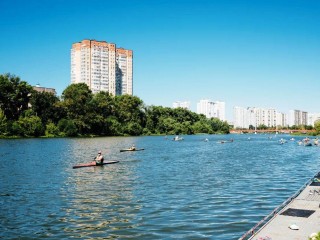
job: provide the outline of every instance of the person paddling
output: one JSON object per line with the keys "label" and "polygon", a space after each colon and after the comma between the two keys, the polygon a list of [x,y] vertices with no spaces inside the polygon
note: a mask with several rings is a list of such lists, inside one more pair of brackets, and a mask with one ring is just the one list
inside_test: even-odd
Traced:
{"label": "person paddling", "polygon": [[136,149],[135,145],[133,144],[130,148],[130,150],[135,151]]}
{"label": "person paddling", "polygon": [[104,160],[103,156],[101,151],[99,151],[97,156],[95,158],[96,165],[102,165]]}

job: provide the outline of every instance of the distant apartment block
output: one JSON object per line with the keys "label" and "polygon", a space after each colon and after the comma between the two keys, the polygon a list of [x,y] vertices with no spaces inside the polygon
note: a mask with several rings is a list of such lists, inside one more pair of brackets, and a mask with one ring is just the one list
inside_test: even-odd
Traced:
{"label": "distant apartment block", "polygon": [[54,88],[50,88],[42,87],[38,84],[35,86],[33,86],[33,89],[38,92],[46,92],[51,93],[55,95],[56,95],[56,90]]}
{"label": "distant apartment block", "polygon": [[234,118],[233,122],[234,128],[248,128],[249,124],[248,126],[247,110],[245,108],[236,106],[233,109],[233,114]]}
{"label": "distant apartment block", "polygon": [[199,100],[201,101],[197,103],[197,113],[199,114],[203,114],[208,118],[217,118],[221,120],[221,121],[225,121],[225,102],[216,101],[206,100]]}
{"label": "distant apartment block", "polygon": [[275,113],[277,114],[276,117],[277,126],[286,127],[288,126],[288,115],[284,113],[279,112]]}
{"label": "distant apartment block", "polygon": [[310,125],[314,127],[314,125],[316,121],[320,121],[320,113],[308,113],[308,125]]}
{"label": "distant apartment block", "polygon": [[272,108],[268,109],[252,107],[245,108],[237,106],[233,108],[234,128],[242,128],[247,129],[251,126],[256,128],[257,127],[261,125],[264,125],[268,127],[286,126],[287,125],[286,114],[281,113]]}
{"label": "distant apartment block", "polygon": [[116,91],[116,95],[120,95],[127,94],[132,95],[133,93],[133,63],[132,58],[133,60],[133,55],[132,50],[128,50],[121,48],[117,48],[116,51],[116,85],[117,83]]}
{"label": "distant apartment block", "polygon": [[289,126],[293,126],[306,125],[308,124],[308,113],[304,111],[298,110],[290,110],[289,113],[289,119],[288,117],[289,122]]}
{"label": "distant apartment block", "polygon": [[180,108],[178,107],[183,108],[189,110],[190,110],[190,102],[188,101],[177,101],[173,103],[173,108]]}
{"label": "distant apartment block", "polygon": [[245,129],[249,128],[250,125],[255,127],[257,124],[257,113],[256,108],[253,108],[249,107],[247,108],[236,106],[233,109],[233,123],[235,128],[245,128]]}
{"label": "distant apartment block", "polygon": [[105,91],[114,95],[133,94],[133,54],[132,50],[128,50],[121,48],[116,48],[115,43],[108,43],[104,41],[88,40],[86,39],[80,42],[72,44],[71,55],[71,83],[86,83],[93,93],[97,93],[101,91]]}

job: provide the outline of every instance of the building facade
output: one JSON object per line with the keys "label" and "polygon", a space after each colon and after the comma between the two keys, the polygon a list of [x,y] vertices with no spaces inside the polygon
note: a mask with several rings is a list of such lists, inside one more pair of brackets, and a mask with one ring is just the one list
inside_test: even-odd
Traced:
{"label": "building facade", "polygon": [[101,91],[105,91],[115,95],[127,94],[132,95],[133,93],[133,62],[132,64],[133,55],[132,50],[126,50],[122,48],[117,49],[115,43],[108,43],[104,41],[88,40],[84,40],[73,44],[71,51],[71,83],[86,83],[93,93],[97,93]]}
{"label": "building facade", "polygon": [[53,88],[42,87],[38,84],[35,86],[33,86],[33,89],[38,92],[44,92],[53,93],[51,94],[55,95],[57,94],[55,89]]}
{"label": "building facade", "polygon": [[132,95],[133,93],[133,64],[132,59],[133,61],[133,55],[132,50],[127,50],[122,48],[118,48],[117,50],[116,48],[116,84],[118,84],[116,88],[117,90],[116,94],[119,95],[127,94]]}
{"label": "building facade", "polygon": [[307,125],[308,123],[308,113],[304,111],[298,110],[290,110],[289,113],[289,125],[290,127],[295,125],[296,126],[303,125]]}
{"label": "building facade", "polygon": [[234,107],[233,110],[234,124],[234,128],[248,129],[250,126],[255,128],[264,125],[268,127],[279,127],[277,126],[283,127],[287,126],[286,114],[278,112],[274,109],[270,108],[270,109],[259,108],[255,107],[250,107],[246,108],[240,107]]}
{"label": "building facade", "polygon": [[320,113],[308,113],[308,125],[310,125],[314,127],[314,125],[316,121],[320,121]]}
{"label": "building facade", "polygon": [[190,110],[190,101],[177,101],[175,102],[174,102],[172,106],[174,107],[172,108],[180,108],[178,107],[183,108],[189,110]]}
{"label": "building facade", "polygon": [[216,101],[216,102],[209,100],[199,100],[201,101],[197,103],[197,113],[199,114],[203,114],[208,118],[217,118],[221,120],[221,121],[225,121],[225,102]]}
{"label": "building facade", "polygon": [[233,109],[233,114],[234,118],[233,122],[234,128],[238,128],[242,129],[244,128],[248,128],[249,125],[247,123],[247,118],[246,114],[247,112],[245,108],[237,106],[236,105]]}

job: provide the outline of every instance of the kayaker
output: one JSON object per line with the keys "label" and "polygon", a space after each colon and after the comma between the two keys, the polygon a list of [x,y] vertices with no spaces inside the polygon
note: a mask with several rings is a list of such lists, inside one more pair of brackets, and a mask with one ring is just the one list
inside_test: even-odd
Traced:
{"label": "kayaker", "polygon": [[133,144],[130,149],[130,150],[135,151],[136,149],[135,145]]}
{"label": "kayaker", "polygon": [[104,159],[101,151],[99,151],[98,154],[95,159],[96,165],[100,165],[103,164]]}

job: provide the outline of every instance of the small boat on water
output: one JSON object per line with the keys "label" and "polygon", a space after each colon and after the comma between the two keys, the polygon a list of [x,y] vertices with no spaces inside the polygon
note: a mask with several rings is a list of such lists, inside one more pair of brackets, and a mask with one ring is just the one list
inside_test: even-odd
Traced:
{"label": "small boat on water", "polygon": [[302,140],[304,146],[312,146],[312,144],[309,138],[307,137]]}
{"label": "small boat on water", "polygon": [[139,149],[135,149],[134,147],[134,149],[130,148],[128,149],[121,149],[120,152],[134,151],[141,151],[146,149],[143,148]]}
{"label": "small boat on water", "polygon": [[173,141],[180,141],[184,140],[183,137],[175,136],[173,139]]}
{"label": "small boat on water", "polygon": [[221,140],[216,143],[222,143],[220,144],[227,143],[231,143],[235,140],[232,139],[228,140]]}
{"label": "small boat on water", "polygon": [[74,166],[73,165],[73,169],[77,168],[90,167],[102,166],[108,164],[112,164],[120,162],[118,161],[111,161],[103,162],[103,164],[96,164],[96,163],[94,160],[93,162],[81,164],[78,164]]}
{"label": "small boat on water", "polygon": [[287,142],[285,139],[281,138],[279,141],[280,144],[283,144]]}

